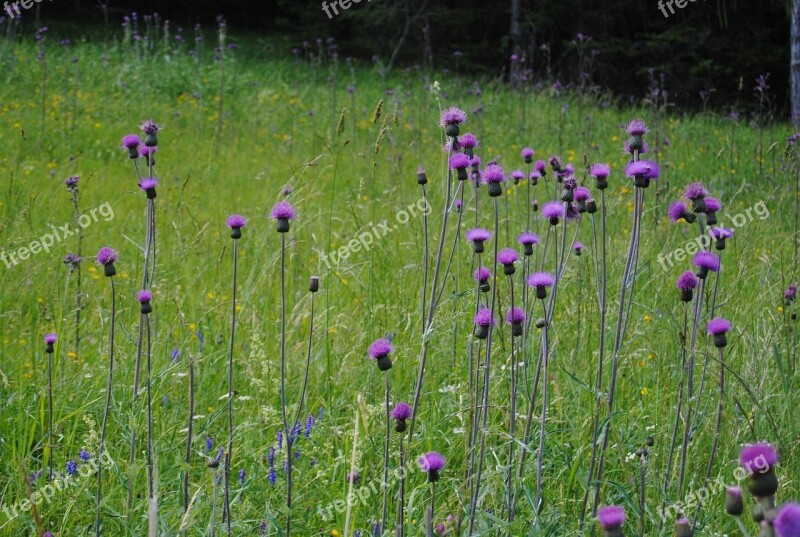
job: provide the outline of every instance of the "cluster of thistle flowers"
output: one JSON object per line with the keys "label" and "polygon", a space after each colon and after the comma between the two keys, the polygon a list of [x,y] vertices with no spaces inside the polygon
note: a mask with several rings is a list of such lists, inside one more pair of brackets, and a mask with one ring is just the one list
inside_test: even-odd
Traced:
{"label": "cluster of thistle flowers", "polygon": [[[748,479],[748,490],[755,502],[750,515],[759,528],[758,537],[800,537],[800,504],[790,502],[776,508],[776,496],[779,486],[779,482],[775,470],[779,460],[777,452],[773,446],[767,443],[756,443],[744,447],[740,453],[739,462]],[[625,533],[623,527],[626,517],[624,509],[619,506],[612,505],[600,509],[598,513],[598,521],[605,537],[623,537]],[[746,525],[740,518],[745,508],[742,489],[737,486],[731,486],[726,488],[725,512],[735,518],[743,536],[749,537]],[[694,533],[690,521],[684,517],[676,520],[675,537],[692,537]]]}

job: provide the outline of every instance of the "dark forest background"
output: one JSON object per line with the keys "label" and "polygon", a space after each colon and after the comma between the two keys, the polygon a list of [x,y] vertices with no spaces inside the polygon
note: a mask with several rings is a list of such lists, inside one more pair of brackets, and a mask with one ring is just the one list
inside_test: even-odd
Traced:
{"label": "dark forest background", "polygon": [[[348,56],[368,62],[375,56],[393,69],[419,65],[479,76],[502,77],[520,84],[577,86],[590,91],[609,89],[622,99],[640,99],[647,95],[650,87],[661,86],[669,91],[669,100],[682,106],[713,108],[723,112],[744,111],[759,106],[755,88],[757,76],[765,75],[771,109],[778,119],[788,118],[790,1],[784,0],[695,0],[665,19],[656,0],[364,0],[330,20],[322,9],[321,1],[274,0],[258,2],[253,0],[233,1],[197,0],[118,2],[110,0],[107,7],[108,25],[118,28],[124,14],[136,11],[142,14],[156,12],[176,25],[212,24],[219,13],[227,18],[231,38],[246,35],[275,38],[290,56],[292,48],[314,48],[318,39],[334,38],[341,60]],[[42,19],[65,18],[84,23],[104,24],[103,0],[45,0],[41,5]],[[512,9],[518,4],[518,26],[512,31]],[[509,60],[515,51],[520,59],[517,65]]]}

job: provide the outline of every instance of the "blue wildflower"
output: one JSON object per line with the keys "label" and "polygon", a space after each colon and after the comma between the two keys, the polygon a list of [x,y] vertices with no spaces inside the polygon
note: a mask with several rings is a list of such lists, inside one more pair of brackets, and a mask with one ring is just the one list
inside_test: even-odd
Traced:
{"label": "blue wildflower", "polygon": [[77,474],[77,470],[78,466],[76,461],[72,460],[71,460],[66,463],[66,471],[68,475],[73,476]]}
{"label": "blue wildflower", "polygon": [[91,455],[90,454],[86,449],[82,449],[80,452],[79,456],[82,462],[86,462],[90,459]]}
{"label": "blue wildflower", "polygon": [[269,471],[268,478],[269,481],[272,486],[274,486],[276,481],[276,476],[275,471],[273,466],[271,466]]}
{"label": "blue wildflower", "polygon": [[206,438],[206,443],[205,441],[206,447],[206,451],[211,451],[213,447],[213,440],[210,436]]}
{"label": "blue wildflower", "polygon": [[245,469],[240,469],[238,476],[238,481],[241,486],[244,482],[246,477],[246,473]]}

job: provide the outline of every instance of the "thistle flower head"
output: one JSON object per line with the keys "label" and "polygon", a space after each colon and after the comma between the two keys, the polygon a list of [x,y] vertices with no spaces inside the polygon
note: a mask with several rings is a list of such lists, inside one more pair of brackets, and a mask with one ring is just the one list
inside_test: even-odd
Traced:
{"label": "thistle flower head", "polygon": [[395,406],[392,411],[392,417],[395,419],[407,419],[411,417],[412,411],[411,407],[407,403],[403,402],[398,402]]}
{"label": "thistle flower head", "polygon": [[454,153],[449,160],[449,165],[451,170],[466,169],[470,164],[470,157],[463,153]]}
{"label": "thistle flower head", "polygon": [[515,182],[519,182],[525,178],[525,173],[520,170],[515,170],[511,172],[511,177]]}
{"label": "thistle flower head", "polygon": [[592,165],[590,169],[590,174],[596,179],[607,179],[610,175],[611,170],[608,164],[602,163],[597,163]]}
{"label": "thistle flower head", "polygon": [[433,451],[425,454],[418,460],[420,467],[423,472],[437,472],[442,470],[445,465],[445,459],[440,453]]}
{"label": "thistle flower head", "polygon": [[668,209],[668,213],[669,219],[673,222],[677,222],[682,219],[685,219],[686,215],[690,214],[686,206],[683,202],[678,201],[671,203]]}
{"label": "thistle flower head", "polygon": [[479,283],[484,283],[488,281],[491,276],[489,269],[485,267],[479,267],[474,273],[473,278]]}
{"label": "thistle flower head", "polygon": [[533,233],[526,232],[518,235],[518,240],[519,244],[524,245],[534,245],[539,244],[540,240],[538,236]]}
{"label": "thistle flower head", "polygon": [[702,199],[708,196],[708,192],[702,183],[694,182],[686,186],[684,193],[684,195],[687,199],[692,200]]}
{"label": "thistle flower head", "polygon": [[493,326],[495,324],[491,309],[487,308],[482,308],[475,314],[474,319],[474,324],[478,326],[484,327]]}
{"label": "thistle flower head", "polygon": [[603,530],[611,530],[620,528],[626,520],[625,510],[621,507],[612,505],[601,508],[598,512],[598,520],[600,525]]}
{"label": "thistle flower head", "polygon": [[625,172],[628,177],[641,177],[645,179],[653,180],[658,178],[660,174],[660,168],[657,163],[647,160],[642,160],[629,163],[626,167]]}
{"label": "thistle flower head", "polygon": [[461,146],[465,149],[471,150],[478,147],[479,143],[476,137],[471,133],[465,133],[459,138],[459,142]]}
{"label": "thistle flower head", "polygon": [[779,509],[778,513],[773,522],[773,526],[778,537],[800,537],[800,504],[796,503],[789,503],[784,505]]}
{"label": "thistle flower head", "polygon": [[583,243],[579,242],[575,242],[573,245],[573,249],[578,253],[580,253],[585,247]]}
{"label": "thistle flower head", "polygon": [[699,268],[714,272],[718,272],[720,268],[720,260],[718,256],[710,252],[700,251],[693,256],[692,263]]}
{"label": "thistle flower head", "polygon": [[731,327],[731,323],[726,319],[719,317],[717,317],[708,322],[707,330],[710,335],[717,335],[726,333],[730,331]]}
{"label": "thistle flower head", "polygon": [[733,229],[721,227],[712,227],[709,232],[714,239],[728,239],[732,237],[734,233]]}
{"label": "thistle flower head", "polygon": [[573,175],[570,175],[563,178],[562,183],[563,187],[568,189],[573,190],[578,186],[577,178]]}
{"label": "thistle flower head", "polygon": [[491,237],[491,233],[487,230],[480,228],[474,228],[466,233],[466,239],[473,242],[478,241],[488,241]]}
{"label": "thistle flower head", "polygon": [[527,284],[532,287],[550,287],[555,284],[555,279],[553,275],[549,273],[543,272],[537,272],[528,276],[527,280]]}
{"label": "thistle flower head", "polygon": [[148,119],[141,124],[140,128],[142,132],[148,135],[155,135],[159,132],[160,128],[152,119]]}
{"label": "thistle flower head", "polygon": [[496,164],[490,164],[483,170],[483,182],[487,184],[494,183],[501,183],[506,181],[505,176],[503,168]]}
{"label": "thistle flower head", "polygon": [[551,201],[546,203],[542,206],[541,213],[543,217],[551,219],[556,218],[563,218],[565,214],[565,210],[563,204],[560,202],[555,201]]}
{"label": "thistle flower head", "polygon": [[141,146],[139,149],[139,153],[141,157],[148,157],[155,154],[158,150],[158,146],[149,147],[145,145],[146,146]]}
{"label": "thistle flower head", "polygon": [[572,203],[567,203],[565,209],[565,219],[568,221],[573,221],[578,219],[580,215],[578,208]]}
{"label": "thistle flower head", "polygon": [[542,175],[544,175],[546,172],[547,163],[543,160],[537,160],[534,164],[534,169]]}
{"label": "thistle flower head", "polygon": [[532,158],[535,153],[534,149],[525,147],[521,151],[521,157],[526,160],[528,160]]}
{"label": "thistle flower head", "polygon": [[110,247],[103,247],[98,251],[97,256],[97,262],[103,265],[106,265],[110,263],[116,262],[118,258],[118,253]]}
{"label": "thistle flower head", "polygon": [[716,198],[712,197],[705,197],[704,201],[706,209],[706,212],[718,212],[722,209],[722,205],[720,201]]}
{"label": "thistle flower head", "polygon": [[245,227],[247,222],[245,217],[241,215],[237,214],[233,214],[228,217],[226,221],[227,226],[232,229],[240,229]]}
{"label": "thistle flower head", "polygon": [[587,187],[581,186],[577,186],[574,190],[574,200],[577,202],[584,202],[589,200],[591,196],[591,192]]}
{"label": "thistle flower head", "polygon": [[388,339],[380,338],[376,340],[369,346],[368,351],[370,358],[375,359],[383,358],[393,352],[393,347],[391,343]]}
{"label": "thistle flower head", "polygon": [[772,445],[765,443],[755,443],[746,446],[741,450],[739,460],[741,466],[751,474],[760,471],[767,470],[758,466],[766,465],[769,469],[777,465],[779,459],[777,452]]}
{"label": "thistle flower head", "polygon": [[697,277],[690,271],[686,271],[679,276],[675,284],[678,289],[682,291],[688,291],[692,290],[697,287],[699,281]]}
{"label": "thistle flower head", "polygon": [[506,321],[508,324],[521,323],[525,322],[526,316],[524,311],[519,307],[514,307],[508,311],[506,317]]}
{"label": "thistle flower head", "polygon": [[450,107],[442,112],[440,119],[440,126],[444,128],[450,125],[459,125],[467,121],[467,114],[462,110],[458,108],[454,107]]}
{"label": "thistle flower head", "polygon": [[69,188],[74,188],[72,187],[78,186],[77,185],[79,181],[79,177],[78,175],[74,175],[67,178],[64,182],[65,186]]}
{"label": "thistle flower head", "polygon": [[642,136],[646,134],[649,130],[642,119],[632,119],[628,124],[626,128],[628,135],[633,136]]}
{"label": "thistle flower head", "polygon": [[793,283],[789,285],[787,289],[784,292],[783,297],[788,300],[793,300],[796,298],[798,287],[798,285]]}
{"label": "thistle flower head", "polygon": [[518,260],[518,256],[516,251],[511,248],[505,248],[498,253],[498,263],[505,265],[509,265],[514,263]]}
{"label": "thistle flower head", "polygon": [[148,190],[153,189],[158,185],[158,179],[151,177],[142,178],[139,182],[139,188],[144,191]]}
{"label": "thistle flower head", "polygon": [[290,203],[285,201],[278,201],[273,207],[271,211],[271,217],[274,219],[292,220],[296,218],[296,214],[294,209]]}
{"label": "thistle flower head", "polygon": [[57,335],[54,333],[46,333],[44,336],[44,342],[49,345],[50,345],[54,344],[57,340]]}
{"label": "thistle flower head", "polygon": [[141,140],[139,136],[135,134],[127,134],[122,139],[122,147],[129,150],[134,149],[138,149],[141,144]]}
{"label": "thistle flower head", "polygon": [[[647,154],[649,151],[649,146],[648,141],[642,140],[641,147],[638,151],[639,155]],[[624,144],[624,153],[628,154],[633,155],[634,151],[629,140],[626,140]]]}
{"label": "thistle flower head", "polygon": [[140,290],[137,294],[137,300],[141,303],[150,302],[152,299],[152,292],[148,290]]}

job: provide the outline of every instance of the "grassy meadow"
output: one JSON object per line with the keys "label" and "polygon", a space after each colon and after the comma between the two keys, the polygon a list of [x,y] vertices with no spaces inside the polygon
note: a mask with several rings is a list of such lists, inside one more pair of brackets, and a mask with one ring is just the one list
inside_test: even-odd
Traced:
{"label": "grassy meadow", "polygon": [[[760,125],[757,118],[685,113],[667,105],[632,105],[601,93],[512,89],[501,81],[412,68],[382,75],[380,63],[332,61],[325,44],[292,54],[293,43],[245,37],[215,61],[216,30],[206,30],[205,41],[146,45],[127,42],[124,30],[81,37],[54,24],[39,42],[32,27],[0,41],[0,177],[0,231],[3,253],[14,252],[67,223],[74,232],[19,263],[0,265],[0,535],[94,535],[96,474],[69,476],[68,462],[82,466],[81,449],[96,458],[106,396],[111,326],[111,284],[93,257],[103,245],[117,249],[115,366],[103,478],[103,533],[116,536],[148,534],[148,486],[145,449],[146,399],[133,397],[146,226],[146,198],[120,139],[151,117],[161,127],[153,174],[158,178],[152,325],[152,438],[159,535],[225,535],[220,467],[208,467],[227,441],[227,382],[232,302],[233,244],[225,217],[236,212],[248,218],[238,249],[230,516],[234,535],[285,535],[286,448],[278,449],[281,414],[281,239],[269,211],[280,200],[290,201],[298,213],[285,237],[286,397],[290,416],[298,411],[311,329],[310,276],[318,276],[305,403],[298,415],[302,431],[294,442],[292,531],[299,536],[370,534],[381,519],[386,419],[384,376],[366,354],[372,341],[392,334],[391,403],[413,401],[424,336],[430,347],[413,439],[392,430],[390,468],[396,469],[400,437],[411,466],[405,485],[405,534],[424,535],[431,488],[415,459],[434,449],[445,457],[432,521],[451,535],[467,534],[471,495],[465,481],[471,420],[470,365],[479,355],[471,324],[476,305],[472,247],[463,235],[474,226],[493,231],[482,263],[494,271],[493,248],[515,247],[526,226],[527,182],[506,181],[498,201],[498,236],[490,198],[464,181],[461,221],[451,203],[442,266],[455,252],[430,329],[423,335],[423,276],[429,298],[449,177],[440,111],[455,105],[469,114],[460,132],[474,132],[484,166],[494,158],[507,172],[530,169],[519,155],[524,146],[573,164],[578,181],[598,195],[587,165],[605,161],[612,167],[606,198],[608,310],[601,423],[604,419],[618,302],[634,216],[634,186],[625,175],[625,124],[640,117],[651,129],[645,137],[662,173],[644,192],[636,278],[619,356],[617,389],[599,501],[626,507],[630,535],[639,534],[641,490],[645,492],[645,535],[672,534],[674,515],[659,529],[661,507],[702,489],[715,429],[720,362],[705,329],[711,306],[734,325],[728,336],[723,421],[711,477],[735,486],[740,446],[762,440],[774,443],[781,455],[779,503],[800,497],[797,343],[794,303],[784,303],[783,292],[797,278],[795,149],[787,150],[788,124]],[[493,329],[485,454],[474,535],[576,535],[592,453],[599,337],[598,274],[594,258],[599,212],[567,223],[567,240],[584,243],[582,255],[567,254],[549,329],[548,406],[542,468],[542,508],[535,509],[542,393],[535,405],[523,478],[506,481],[509,444],[519,460],[542,330],[531,327],[526,360],[516,347],[520,387],[514,440],[508,435],[512,333],[503,321]],[[666,207],[696,180],[723,203],[718,222],[735,230],[703,296],[694,389],[708,368],[687,456],[685,484],[677,490],[677,453],[666,495],[664,482],[682,372],[681,343],[684,309],[674,280],[692,267],[689,256],[658,262],[699,235],[697,225],[669,222]],[[59,334],[53,355],[53,470],[70,484],[35,507],[20,507],[48,482],[48,359],[42,337],[49,331]],[[723,509],[725,492],[717,487],[699,512],[696,535],[733,535],[737,524]],[[492,284],[498,320],[511,306],[510,282],[500,273]],[[194,413],[191,463],[186,465],[190,359],[194,365]],[[416,170],[425,166],[430,216],[407,213],[422,197]],[[373,484],[373,490],[345,510],[351,471],[359,472],[353,488]],[[508,488],[520,491],[514,521],[508,526],[504,509]],[[534,193],[540,205],[553,198],[551,171]],[[533,231],[543,238],[534,257],[540,262],[548,223],[536,214]],[[396,521],[397,480],[389,492],[389,536]],[[351,240],[377,228],[370,249],[353,247]],[[63,181],[79,174],[77,209]],[[514,282],[518,307],[525,277],[519,262]],[[77,212],[98,214],[78,235]],[[84,258],[74,271],[62,262],[69,252]],[[191,506],[184,512],[183,477],[187,474]],[[133,430],[138,450],[132,467],[128,458]],[[81,302],[79,325],[75,323],[79,274]],[[425,271],[425,222],[430,254]],[[585,531],[597,530],[589,512]],[[328,264],[322,256],[346,251]],[[692,521],[697,505],[684,509]]]}

